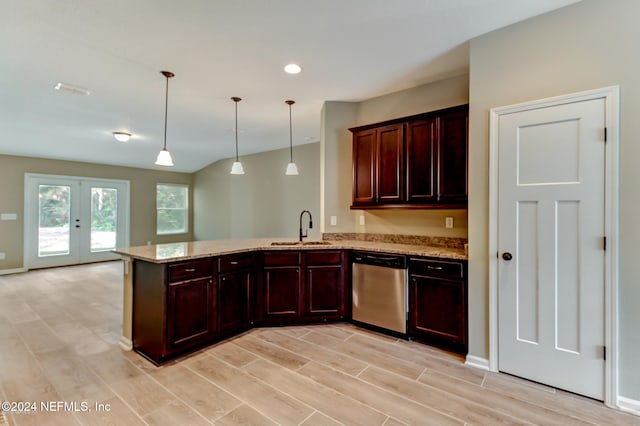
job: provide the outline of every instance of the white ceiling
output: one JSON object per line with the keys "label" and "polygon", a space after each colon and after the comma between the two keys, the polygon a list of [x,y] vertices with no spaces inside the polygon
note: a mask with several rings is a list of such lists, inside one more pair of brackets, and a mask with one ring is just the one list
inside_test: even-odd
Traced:
{"label": "white ceiling", "polygon": [[[240,155],[282,148],[289,144],[287,99],[293,99],[293,145],[319,141],[320,113],[323,101],[358,101],[468,72],[468,40],[495,29],[573,3],[578,0],[185,0],[2,0],[0,12],[0,153],[148,168],[161,168],[152,164],[163,142],[165,78],[159,72],[168,69],[177,75],[169,81],[167,145],[175,160],[174,171],[193,172],[217,160],[234,156],[234,107],[231,95],[243,98],[238,107]],[[52,89],[58,81],[90,89],[91,95],[83,96]],[[300,75],[286,75],[281,68],[291,60],[304,67]],[[111,133],[118,130],[131,132],[135,136],[126,144],[115,142]]]}

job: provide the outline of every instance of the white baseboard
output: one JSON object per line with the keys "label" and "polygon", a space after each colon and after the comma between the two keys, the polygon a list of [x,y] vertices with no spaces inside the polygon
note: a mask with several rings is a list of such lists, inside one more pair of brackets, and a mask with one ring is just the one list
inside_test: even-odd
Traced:
{"label": "white baseboard", "polygon": [[123,336],[121,336],[119,343],[119,345],[123,350],[127,351],[131,351],[133,347],[132,342],[131,340]]}
{"label": "white baseboard", "polygon": [[487,359],[468,354],[466,357],[465,364],[473,367],[489,371],[490,370],[489,365],[489,360]]}
{"label": "white baseboard", "polygon": [[5,275],[19,273],[27,272],[29,270],[26,268],[17,268],[13,269],[0,269],[0,275]]}
{"label": "white baseboard", "polygon": [[630,413],[636,415],[640,416],[640,400],[636,400],[629,398],[618,396],[617,403],[618,407],[622,410]]}

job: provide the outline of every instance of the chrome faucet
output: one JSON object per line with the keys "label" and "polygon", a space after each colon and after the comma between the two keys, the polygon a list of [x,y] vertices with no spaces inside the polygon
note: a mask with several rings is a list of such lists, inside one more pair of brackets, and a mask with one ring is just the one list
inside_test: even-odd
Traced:
{"label": "chrome faucet", "polygon": [[[310,211],[306,210],[303,210],[300,215],[299,222],[299,241],[302,242],[304,237],[307,237],[308,229],[312,229],[312,217]],[[309,217],[309,221],[308,226],[307,233],[303,233],[302,222],[302,218],[305,212],[306,213],[307,213]]]}

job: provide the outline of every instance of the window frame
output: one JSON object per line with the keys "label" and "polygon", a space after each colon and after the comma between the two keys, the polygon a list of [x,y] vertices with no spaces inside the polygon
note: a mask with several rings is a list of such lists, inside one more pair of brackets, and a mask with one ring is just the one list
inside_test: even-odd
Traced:
{"label": "window frame", "polygon": [[[156,185],[156,236],[162,236],[171,235],[188,234],[190,223],[189,219],[190,211],[190,188],[188,184],[172,183],[166,183],[158,182]],[[177,187],[186,189],[185,202],[185,206],[182,208],[173,208],[159,207],[158,204],[159,199],[158,196],[159,187]],[[160,210],[179,210],[184,211],[184,226],[182,230],[176,231],[161,232],[159,228],[158,218]]]}

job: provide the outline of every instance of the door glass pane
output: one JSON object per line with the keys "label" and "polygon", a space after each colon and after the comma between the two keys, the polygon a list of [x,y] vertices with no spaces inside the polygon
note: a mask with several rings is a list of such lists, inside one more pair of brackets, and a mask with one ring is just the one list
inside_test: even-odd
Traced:
{"label": "door glass pane", "polygon": [[38,243],[38,257],[61,255],[68,255],[70,251],[70,193],[71,189],[69,186],[57,185],[39,185],[39,220]]}
{"label": "door glass pane", "polygon": [[117,189],[109,188],[92,187],[91,190],[91,252],[108,251],[116,248],[117,212]]}

